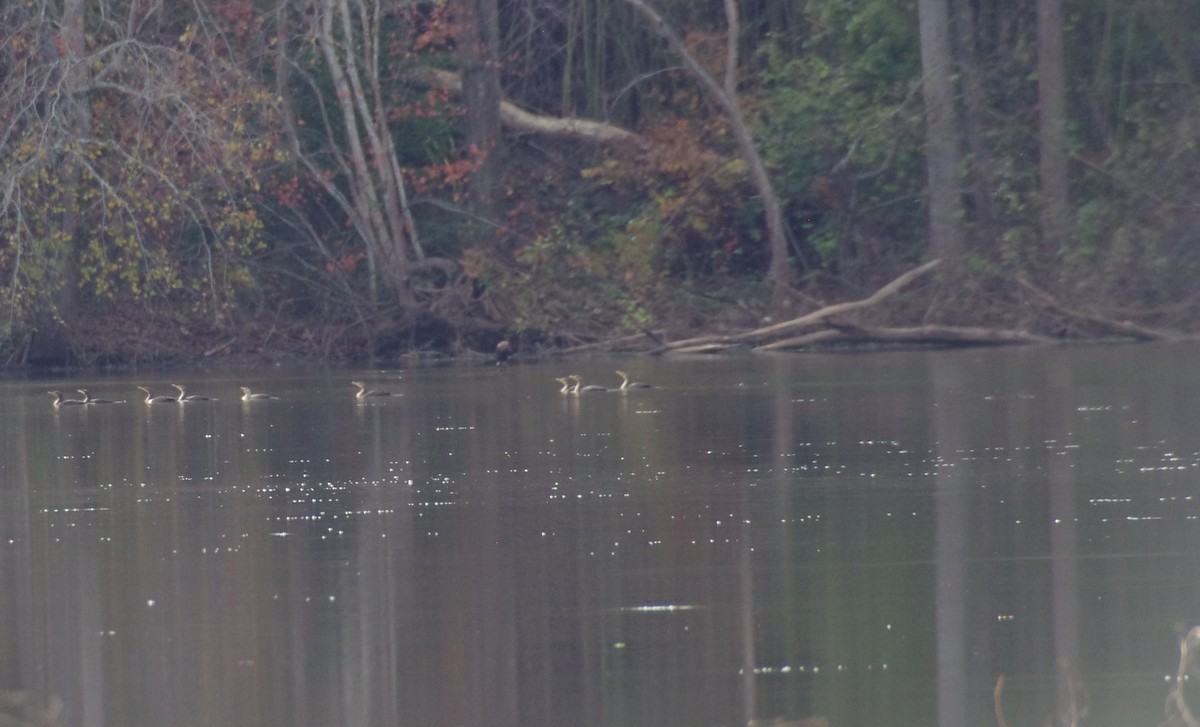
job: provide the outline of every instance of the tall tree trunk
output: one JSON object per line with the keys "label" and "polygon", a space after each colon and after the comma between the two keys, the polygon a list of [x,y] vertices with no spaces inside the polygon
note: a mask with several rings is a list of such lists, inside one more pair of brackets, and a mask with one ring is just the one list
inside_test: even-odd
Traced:
{"label": "tall tree trunk", "polygon": [[334,198],[344,198],[355,230],[363,239],[372,281],[372,295],[376,277],[401,296],[401,303],[411,304],[403,290],[410,263],[409,254],[418,259],[424,258],[408,203],[406,190],[389,128],[381,82],[379,29],[382,10],[380,4],[371,0],[317,0],[313,5],[315,15],[313,33],[329,71],[335,94],[334,102],[341,114],[346,148],[339,151],[339,161],[350,195],[344,195],[309,159],[304,162]]}
{"label": "tall tree trunk", "polygon": [[1039,116],[1039,169],[1042,197],[1041,217],[1042,239],[1048,253],[1067,242],[1071,230],[1067,157],[1065,147],[1066,97],[1065,65],[1063,43],[1062,0],[1039,0],[1037,21]]}
{"label": "tall tree trunk", "polygon": [[500,179],[499,141],[501,132],[500,113],[501,92],[499,76],[499,14],[496,0],[457,0],[458,54],[461,66],[462,98],[465,108],[466,140],[479,164],[472,174],[469,187],[468,206],[472,214],[489,219],[495,217],[495,202]]}
{"label": "tall tree trunk", "polygon": [[[66,134],[76,140],[91,138],[92,125],[86,95],[89,80],[86,60],[85,17],[85,4],[83,0],[64,0],[62,7],[62,22],[60,34],[60,62],[63,69],[64,103]],[[72,241],[63,258],[63,278],[57,293],[58,319],[66,326],[65,337],[68,344],[75,338],[72,328],[78,323],[80,275],[79,267],[81,250],[86,246],[80,218],[79,186],[82,178],[82,168],[72,153],[67,153],[60,162],[61,209],[59,222],[65,239]]]}
{"label": "tall tree trunk", "polygon": [[959,122],[955,102],[952,71],[954,63],[951,51],[948,0],[918,0],[919,29],[923,77],[922,94],[926,124],[925,152],[929,201],[929,244],[934,255],[943,260],[952,272],[959,267],[965,248],[960,170],[962,159]]}
{"label": "tall tree trunk", "polygon": [[768,277],[771,287],[773,307],[778,308],[785,304],[790,284],[790,270],[782,207],[736,98],[703,67],[678,36],[657,12],[640,0],[623,0],[640,12],[649,22],[653,30],[664,39],[690,72],[697,78],[702,88],[726,115],[742,156],[748,167],[751,179],[762,198],[770,255]]}
{"label": "tall tree trunk", "polygon": [[724,82],[724,89],[730,96],[736,96],[738,83],[739,61],[740,19],[736,0],[724,0],[724,12],[727,25],[727,43]]}
{"label": "tall tree trunk", "polygon": [[955,51],[962,87],[964,103],[964,128],[967,147],[970,153],[970,163],[968,168],[969,192],[977,226],[988,235],[994,230],[995,218],[991,190],[995,165],[984,135],[986,109],[986,100],[979,63],[976,41],[975,14],[970,0],[953,0]]}

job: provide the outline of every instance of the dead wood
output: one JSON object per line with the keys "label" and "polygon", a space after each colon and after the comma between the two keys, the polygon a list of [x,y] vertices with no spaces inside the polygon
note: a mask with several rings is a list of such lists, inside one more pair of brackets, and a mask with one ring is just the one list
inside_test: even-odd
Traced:
{"label": "dead wood", "polygon": [[1173,333],[1151,329],[1129,321],[1120,321],[1070,308],[1045,291],[1037,287],[1026,279],[1018,277],[1016,282],[1030,294],[1035,303],[1067,318],[1098,328],[1100,331],[1127,337],[1142,341],[1161,340],[1176,337]]}
{"label": "dead wood", "polygon": [[[929,345],[1008,345],[1052,342],[1049,338],[1017,330],[939,325],[934,324],[915,327],[872,327],[826,321],[831,331],[840,335],[817,341],[824,343],[840,340],[847,341],[893,343],[917,343]],[[812,345],[813,341],[802,341],[785,347],[783,340],[759,347],[755,350],[776,350],[803,345]],[[817,334],[812,334],[811,338],[816,338]]]}
{"label": "dead wood", "polygon": [[903,274],[877,290],[867,298],[830,305],[796,318],[738,334],[722,336],[705,336],[673,342],[662,348],[659,353],[692,352],[699,346],[721,345],[726,346],[741,344],[763,347],[774,337],[809,327],[820,325],[833,316],[871,307],[893,295],[908,285],[914,280],[937,267],[940,261],[933,260]]}
{"label": "dead wood", "polygon": [[709,342],[707,343],[702,343],[680,348],[672,349],[671,353],[676,355],[699,354],[709,354],[726,353],[738,349],[744,349],[745,346],[731,343]]}
{"label": "dead wood", "polygon": [[778,340],[758,346],[753,350],[763,352],[797,349],[820,345],[844,342],[851,339],[845,332],[832,328],[822,330]]}
{"label": "dead wood", "polygon": [[822,323],[833,316],[872,307],[895,294],[919,277],[932,270],[940,264],[940,260],[935,259],[905,273],[885,285],[866,298],[856,301],[850,301],[831,305],[797,318],[741,334],[735,337],[737,341],[757,341],[767,339],[778,334]]}
{"label": "dead wood", "polygon": [[[500,104],[500,115],[502,124],[513,133],[548,136],[600,143],[632,143],[645,147],[645,141],[638,135],[614,125],[588,120],[545,116],[526,111],[510,101],[502,100]],[[460,93],[462,86],[460,75],[452,72],[433,68],[421,68],[411,72],[412,77],[430,86]]]}
{"label": "dead wood", "polygon": [[639,350],[647,350],[653,346],[661,344],[665,337],[665,332],[661,330],[646,330],[639,333],[617,338],[577,345],[562,349],[561,354],[573,354],[595,352],[605,352]]}

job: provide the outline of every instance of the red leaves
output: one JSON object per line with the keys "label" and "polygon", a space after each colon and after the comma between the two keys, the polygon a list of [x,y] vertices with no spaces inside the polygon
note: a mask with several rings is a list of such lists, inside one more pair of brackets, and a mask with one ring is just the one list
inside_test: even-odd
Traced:
{"label": "red leaves", "polygon": [[274,190],[275,197],[281,206],[292,208],[299,208],[303,200],[303,193],[301,189],[301,183],[298,176],[294,176],[289,179],[278,183]]}
{"label": "red leaves", "polygon": [[348,275],[354,272],[357,268],[359,263],[365,256],[365,252],[358,251],[343,254],[334,260],[327,262],[326,267],[326,273],[333,274]]}

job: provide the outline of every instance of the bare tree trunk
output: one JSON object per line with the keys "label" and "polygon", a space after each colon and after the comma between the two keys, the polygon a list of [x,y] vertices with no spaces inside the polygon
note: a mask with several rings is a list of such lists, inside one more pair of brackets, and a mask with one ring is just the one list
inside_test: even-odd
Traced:
{"label": "bare tree trunk", "polygon": [[953,0],[953,8],[957,63],[961,79],[964,103],[964,127],[966,140],[971,159],[968,170],[970,194],[978,226],[988,234],[994,229],[995,217],[990,184],[993,178],[994,163],[991,152],[984,137],[986,102],[976,43],[975,15],[970,0]]}
{"label": "bare tree trunk", "polygon": [[736,97],[738,82],[739,54],[740,22],[737,4],[737,0],[724,0],[724,10],[727,26],[727,40],[724,89],[728,95]]}
{"label": "bare tree trunk", "polygon": [[929,202],[929,242],[933,255],[942,259],[952,272],[957,269],[964,253],[965,243],[960,177],[961,155],[960,128],[955,103],[953,83],[953,61],[951,50],[947,0],[918,0],[919,29],[923,75],[922,95],[925,109],[926,129],[926,160]]}
{"label": "bare tree trunk", "polygon": [[479,164],[470,178],[468,204],[470,211],[478,217],[489,219],[495,216],[495,200],[500,178],[500,161],[499,156],[501,91],[499,77],[499,18],[496,0],[457,0],[458,52],[461,69],[462,99],[465,106],[466,140]]}
{"label": "bare tree trunk", "polygon": [[[61,58],[64,93],[63,99],[65,114],[66,133],[76,139],[90,139],[92,126],[86,95],[88,80],[84,18],[85,9],[83,0],[65,0],[62,5]],[[79,312],[80,249],[88,243],[82,237],[79,204],[73,197],[78,192],[83,169],[69,152],[59,162],[61,194],[67,195],[62,201],[60,222],[63,238],[71,241],[64,255],[62,274],[63,278],[57,292],[58,321],[66,327],[65,336],[68,343],[73,339],[72,330]]]}
{"label": "bare tree trunk", "polygon": [[368,4],[373,0],[356,0],[353,14],[349,0],[318,0],[317,40],[330,74],[343,123],[347,147],[343,164],[350,191],[355,229],[363,236],[373,277],[379,276],[394,290],[400,290],[408,267],[409,249],[418,260],[423,255],[407,203],[406,193],[387,122],[378,65],[380,54],[378,30],[381,23],[379,3]]}
{"label": "bare tree trunk", "polygon": [[1042,196],[1041,229],[1045,252],[1052,252],[1067,242],[1071,227],[1070,220],[1069,183],[1065,145],[1066,101],[1066,88],[1063,37],[1062,0],[1038,0],[1038,11],[1039,164]]}
{"label": "bare tree trunk", "polygon": [[702,88],[726,115],[741,153],[749,168],[750,177],[762,199],[770,253],[768,277],[772,291],[773,308],[783,306],[790,283],[790,272],[787,244],[783,221],[782,207],[737,101],[699,62],[679,37],[656,11],[640,0],[623,0],[640,12],[649,22],[653,30],[663,38],[688,69],[698,80]]}

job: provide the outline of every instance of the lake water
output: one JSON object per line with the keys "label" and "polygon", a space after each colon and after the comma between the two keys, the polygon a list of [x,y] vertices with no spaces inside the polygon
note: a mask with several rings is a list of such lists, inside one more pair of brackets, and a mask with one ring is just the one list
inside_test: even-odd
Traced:
{"label": "lake water", "polygon": [[[323,726],[700,727],[793,722],[811,727],[996,725],[996,699],[1008,725],[1157,725],[1180,664],[1179,639],[1200,615],[1200,345],[1173,345],[667,359],[634,358],[384,371],[259,371],[0,382],[0,712],[12,715],[48,707],[63,725],[272,727]],[[655,389],[563,397],[552,379],[572,372],[611,385],[618,367]],[[135,384],[164,393],[176,379],[218,401],[145,406]],[[80,387],[128,403],[54,408],[46,390]],[[358,403],[348,381],[358,378],[399,395]],[[242,383],[280,398],[246,404],[237,399]]]}

